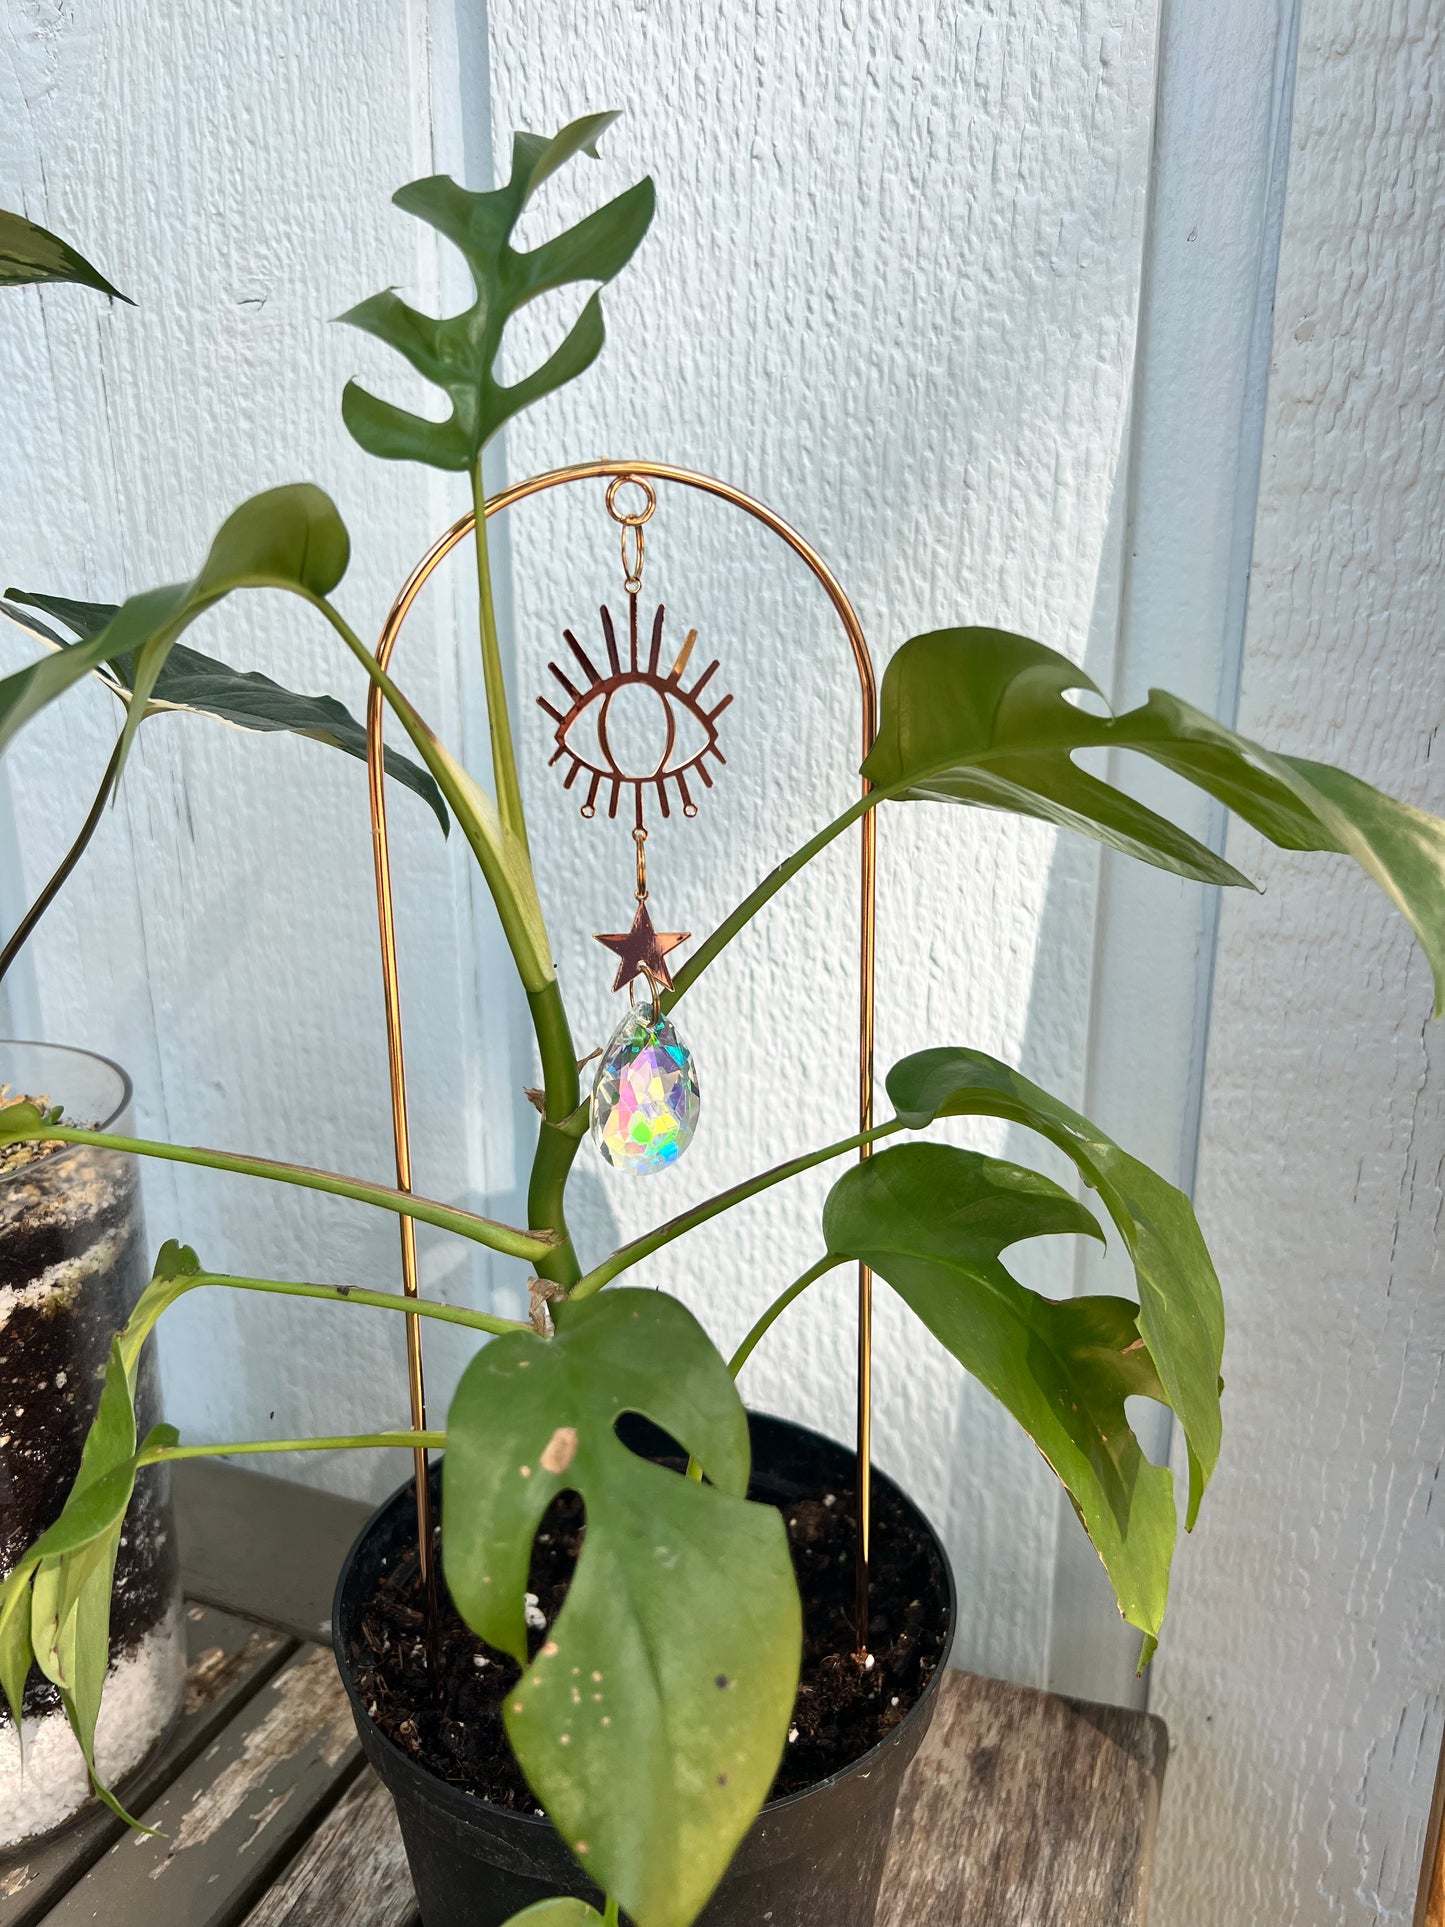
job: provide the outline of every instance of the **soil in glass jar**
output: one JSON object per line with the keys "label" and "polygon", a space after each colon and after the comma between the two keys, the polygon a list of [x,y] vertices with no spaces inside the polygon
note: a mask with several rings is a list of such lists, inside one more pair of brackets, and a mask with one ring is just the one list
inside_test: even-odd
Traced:
{"label": "soil in glass jar", "polygon": [[[112,1337],[123,1326],[150,1273],[135,1160],[89,1147],[18,1145],[0,1154],[0,1575],[4,1575],[57,1516],[75,1476],[103,1380]],[[96,1739],[97,1770],[112,1787],[141,1764],[178,1714],[183,1681],[184,1645],[168,1471],[151,1467],[141,1474],[122,1532],[113,1590],[109,1668]],[[34,1668],[24,1699],[24,1765],[9,1712],[0,1708],[0,1853],[70,1820],[90,1796],[84,1766],[54,1686]],[[102,1059],[53,1046],[0,1042],[0,1076],[9,1096],[62,1104],[67,1123],[129,1132],[130,1086],[122,1071]],[[137,1422],[141,1437],[161,1416],[154,1346],[146,1346],[137,1377]]]}

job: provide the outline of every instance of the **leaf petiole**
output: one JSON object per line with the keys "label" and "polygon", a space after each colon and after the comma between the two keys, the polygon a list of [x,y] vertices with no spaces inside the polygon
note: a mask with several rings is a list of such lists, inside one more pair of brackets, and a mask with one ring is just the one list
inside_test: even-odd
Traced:
{"label": "leaf petiole", "polygon": [[480,640],[494,779],[499,816],[504,827],[512,831],[524,851],[528,848],[525,820],[516,762],[494,606],[481,456],[475,457],[470,473],[475,520],[474,541],[478,587]]}
{"label": "leaf petiole", "polygon": [[664,1012],[670,1012],[703,972],[779,890],[842,833],[883,800],[886,792],[876,789],[856,801],[768,874],[710,935],[676,975],[673,990],[665,993],[660,1001]]}
{"label": "leaf petiole", "polygon": [[774,1167],[736,1185],[619,1248],[572,1287],[569,1296],[573,1301],[592,1295],[625,1270],[677,1238],[750,1197],[828,1161],[907,1128],[901,1119],[896,1118]]}
{"label": "leaf petiole", "polygon": [[142,1450],[136,1457],[136,1468],[207,1457],[330,1450],[388,1449],[394,1448],[444,1450],[447,1439],[446,1431],[403,1431],[376,1434],[185,1445],[164,1445]]}
{"label": "leaf petiole", "polygon": [[812,1284],[846,1260],[836,1255],[828,1253],[807,1270],[772,1301],[760,1316],[729,1360],[728,1371],[735,1381],[742,1368],[773,1324],[786,1308]]}
{"label": "leaf petiole", "polygon": [[536,1263],[546,1257],[559,1241],[549,1231],[526,1232],[408,1192],[309,1167],[198,1147],[189,1147],[38,1121],[32,1129],[11,1122],[0,1123],[0,1143],[28,1141],[83,1144],[155,1159],[246,1175],[348,1198],[450,1231],[508,1255]]}

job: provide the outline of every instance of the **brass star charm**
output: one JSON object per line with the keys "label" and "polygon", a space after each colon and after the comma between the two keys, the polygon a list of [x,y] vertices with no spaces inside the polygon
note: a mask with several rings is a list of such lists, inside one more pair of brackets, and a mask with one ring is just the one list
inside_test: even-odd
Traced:
{"label": "brass star charm", "polygon": [[673,989],[673,980],[664,959],[667,953],[689,940],[691,933],[659,933],[655,931],[645,902],[640,902],[631,928],[627,933],[596,934],[594,939],[619,956],[620,962],[613,990],[618,992],[638,976],[647,972],[664,991]]}

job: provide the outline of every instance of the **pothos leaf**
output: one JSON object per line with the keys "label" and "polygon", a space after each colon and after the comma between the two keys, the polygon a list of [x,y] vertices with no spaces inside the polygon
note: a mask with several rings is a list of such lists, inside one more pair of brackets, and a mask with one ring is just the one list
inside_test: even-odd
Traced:
{"label": "pothos leaf", "polygon": [[[185,1289],[200,1267],[193,1250],[170,1242],[162,1249],[153,1277],[126,1326],[113,1341],[100,1401],[82,1451],[80,1468],[58,1519],[22,1556],[0,1587],[0,1682],[18,1732],[23,1732],[23,1694],[32,1660],[58,1688],[97,1795],[130,1825],[137,1825],[98,1778],[94,1756],[94,1736],[109,1660],[109,1627],[115,1559],[140,1460],[149,1451],[179,1442],[173,1426],[156,1425],[137,1450],[134,1400],[136,1376],[143,1345],[161,1311]],[[0,1107],[0,1131],[8,1110],[35,1112],[33,1106]]]}
{"label": "pothos leaf", "polygon": [[573,1898],[557,1897],[538,1902],[509,1917],[502,1927],[590,1927],[591,1923],[601,1923],[603,1918],[587,1903]]}
{"label": "pothos leaf", "polygon": [[[801,1638],[799,1606],[782,1521],[774,1509],[746,1501],[750,1450],[745,1413],[724,1363],[690,1313],[676,1301],[653,1291],[619,1289],[555,1309],[556,1337],[510,1334],[489,1344],[468,1366],[451,1407],[443,1472],[443,1552],[448,1584],[460,1611],[477,1633],[528,1665],[524,1596],[534,1532],[550,1500],[563,1489],[579,1492],[587,1510],[585,1540],[564,1606],[504,1710],[508,1734],[520,1766],[582,1866],[643,1927],[688,1927],[702,1908],[767,1793],[781,1755],[796,1688]],[[615,1422],[628,1411],[651,1418],[701,1463],[713,1484],[697,1483],[634,1455],[616,1436]]]}
{"label": "pothos leaf", "polygon": [[[154,683],[146,713],[185,712],[208,715],[243,731],[286,732],[328,744],[364,762],[367,753],[365,729],[335,697],[297,695],[259,672],[240,672],[179,642],[172,645]],[[83,642],[101,633],[118,612],[118,605],[86,603],[11,589],[0,610],[19,626],[54,648],[74,647],[29,613],[29,608],[39,608],[65,622]],[[437,817],[444,834],[449,833],[450,817],[438,786],[426,770],[390,746],[384,751],[387,774],[423,799]],[[125,706],[132,700],[131,659],[122,658],[97,665],[95,673]]]}
{"label": "pothos leaf", "polygon": [[34,283],[72,282],[85,285],[114,299],[136,305],[61,237],[13,212],[0,209],[0,286]]}
{"label": "pothos leaf", "polygon": [[1138,1326],[1188,1441],[1190,1492],[1186,1523],[1192,1529],[1205,1488],[1217,1462],[1221,1433],[1220,1397],[1225,1315],[1219,1283],[1189,1198],[1148,1167],[1125,1152],[1093,1124],[1011,1068],[984,1053],[964,1048],[936,1048],[902,1059],[888,1074],[887,1091],[902,1121],[917,1129],[942,1116],[985,1114],[1023,1125],[1047,1138],[1072,1159],[1086,1183],[1098,1193],[1118,1229],[1135,1270],[1140,1299]]}
{"label": "pothos leaf", "polygon": [[1129,749],[1150,757],[1212,795],[1282,848],[1349,853],[1383,887],[1415,928],[1435,973],[1437,1017],[1445,1011],[1445,823],[1327,765],[1273,753],[1162,691],[1153,691],[1145,704],[1116,718],[1091,714],[1067,700],[1069,691],[1101,692],[1071,660],[1030,639],[986,628],[956,628],[913,637],[895,653],[883,678],[879,737],[862,770],[877,788],[900,800],[943,800],[1017,812],[1078,830],[1111,847],[1178,874],[1217,884],[1244,884],[1242,875],[1198,840],[1072,762],[1077,749]]}
{"label": "pothos leaf", "polygon": [[1163,1616],[1177,1527],[1171,1473],[1148,1462],[1126,1419],[1125,1398],[1137,1395],[1168,1402],[1152,1360],[1137,1331],[1138,1306],[1123,1299],[1096,1295],[1055,1302],[1022,1287],[1001,1264],[1002,1250],[1025,1238],[1069,1232],[1101,1236],[1092,1214],[1051,1180],[1013,1164],[943,1145],[918,1143],[887,1150],[845,1172],[825,1201],[823,1228],[829,1252],[866,1263],[895,1289],[940,1341],[1018,1420],[1058,1476],[1105,1565],[1125,1619],[1148,1635],[1157,1635]]}
{"label": "pothos leaf", "polygon": [[223,523],[198,574],[189,582],[149,591],[128,599],[98,634],[46,657],[0,681],[0,749],[40,709],[91,670],[126,662],[131,699],[122,735],[121,763],[150,701],[169,653],[184,628],[206,609],[238,587],[281,585],[305,595],[324,596],[340,581],[349,557],[349,538],[335,506],[321,490],[307,483],[274,488],[245,502]]}
{"label": "pothos leaf", "polygon": [[469,192],[444,175],[412,182],[395,193],[394,204],[431,225],[455,245],[467,260],[476,290],[476,301],[459,315],[438,319],[414,310],[389,289],[361,303],[339,318],[387,343],[448,396],[453,410],[447,420],[436,423],[378,398],[351,381],[343,392],[342,409],[347,428],[364,449],[383,458],[416,460],[445,470],[464,470],[472,467],[485,443],[507,419],[584,371],[600,352],[604,338],[600,296],[594,292],[561,345],[538,369],[510,387],[496,380],[495,364],[507,323],[523,306],[543,293],[577,282],[609,282],[631,258],[650,222],[655,202],[652,181],[646,178],[577,224],[530,252],[513,249],[510,238],[529,199],[547,178],[579,153],[596,155],[596,142],[617,115],[596,113],[575,121],[550,140],[523,132],[514,136],[511,178],[501,187],[486,193]]}
{"label": "pothos leaf", "polygon": [[[4,1690],[18,1732],[23,1730],[23,1695],[31,1658],[58,1689],[96,1792],[123,1820],[135,1824],[97,1777],[93,1738],[108,1666],[111,1593],[118,1544],[137,1473],[133,1372],[127,1371],[118,1339],[113,1342],[100,1402],[82,1453],[80,1469],[59,1518],[25,1554],[0,1588],[0,1650],[4,1659]],[[161,1427],[146,1443],[175,1442],[174,1428]],[[28,1617],[28,1638],[21,1630],[21,1621]]]}

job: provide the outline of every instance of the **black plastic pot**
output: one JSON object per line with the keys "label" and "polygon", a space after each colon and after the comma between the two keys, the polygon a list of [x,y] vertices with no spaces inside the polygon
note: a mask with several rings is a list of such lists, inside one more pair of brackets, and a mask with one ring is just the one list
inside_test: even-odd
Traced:
{"label": "black plastic pot", "polygon": [[[367,1603],[387,1565],[415,1546],[415,1514],[410,1481],[373,1515],[347,1557],[338,1582],[333,1611],[333,1645],[366,1757],[394,1798],[424,1927],[499,1927],[515,1912],[546,1897],[572,1895],[603,1905],[547,1818],[496,1808],[429,1773],[379,1731],[358,1694],[350,1654]],[[871,1927],[902,1777],[930,1725],[956,1616],[956,1595],[946,1555],[927,1521],[893,1483],[875,1472],[875,1485],[890,1494],[930,1546],[936,1567],[938,1607],[948,1627],[938,1667],[921,1697],[886,1739],[840,1773],[810,1788],[764,1806],[696,1927]],[[752,1497],[780,1504],[852,1485],[853,1452],[786,1420],[750,1414],[753,1455]]]}

